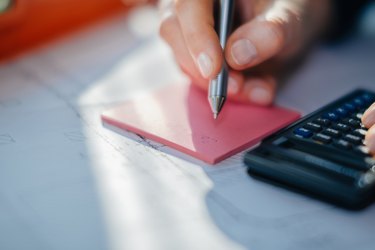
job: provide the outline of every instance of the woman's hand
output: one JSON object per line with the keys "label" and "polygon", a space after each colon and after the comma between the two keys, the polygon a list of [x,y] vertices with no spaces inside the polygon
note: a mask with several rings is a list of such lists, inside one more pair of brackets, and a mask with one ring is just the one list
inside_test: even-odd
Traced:
{"label": "woman's hand", "polygon": [[374,103],[367,109],[362,118],[362,124],[368,128],[369,129],[366,135],[365,140],[365,144],[369,149],[372,154],[375,155],[375,103]]}
{"label": "woman's hand", "polygon": [[224,53],[221,48],[218,37],[214,29],[214,19],[213,14],[214,0],[176,0],[171,3],[171,14],[163,20],[160,30],[161,35],[170,45],[181,68],[192,78],[194,83],[207,90],[209,81],[219,73],[224,57],[231,68],[228,89],[228,97],[238,101],[255,103],[261,105],[269,105],[273,101],[279,74],[289,60],[301,53],[322,31],[327,25],[329,18],[329,0],[236,0],[237,13],[235,17],[240,24],[229,37]]}

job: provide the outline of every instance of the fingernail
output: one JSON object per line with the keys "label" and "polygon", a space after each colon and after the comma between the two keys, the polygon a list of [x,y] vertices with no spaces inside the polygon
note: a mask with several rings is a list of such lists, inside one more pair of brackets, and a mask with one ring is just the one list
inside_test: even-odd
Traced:
{"label": "fingernail", "polygon": [[229,94],[237,94],[239,90],[239,86],[236,80],[231,77],[229,77],[228,82],[228,90]]}
{"label": "fingernail", "polygon": [[199,69],[201,73],[204,78],[208,78],[211,74],[213,69],[212,68],[212,62],[211,58],[205,53],[203,52],[199,54],[197,61]]}
{"label": "fingernail", "polygon": [[256,87],[252,89],[249,94],[249,98],[251,102],[261,105],[268,105],[272,102],[272,98],[270,93],[269,92],[269,91],[264,88],[260,87]]}
{"label": "fingernail", "polygon": [[245,65],[249,63],[257,56],[257,52],[255,47],[249,40],[245,39],[243,39],[236,41],[232,46],[231,50],[231,54],[234,61],[239,65]]}
{"label": "fingernail", "polygon": [[369,131],[369,134],[366,135],[364,144],[367,146],[370,152],[375,152],[375,135],[371,132],[373,131]]}
{"label": "fingernail", "polygon": [[372,126],[375,122],[375,107],[373,104],[364,114],[362,118],[362,123],[367,127],[368,127]]}

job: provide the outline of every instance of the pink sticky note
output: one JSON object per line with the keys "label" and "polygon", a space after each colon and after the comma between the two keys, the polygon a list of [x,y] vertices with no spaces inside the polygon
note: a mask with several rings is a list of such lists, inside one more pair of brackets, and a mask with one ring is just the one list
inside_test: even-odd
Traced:
{"label": "pink sticky note", "polygon": [[129,101],[102,114],[103,121],[122,129],[128,130],[197,158],[211,164],[216,163],[257,143],[266,136],[285,126],[299,118],[299,113],[278,107],[260,107],[227,101],[217,120],[214,120],[207,99],[207,93],[191,85],[172,85],[141,98]]}

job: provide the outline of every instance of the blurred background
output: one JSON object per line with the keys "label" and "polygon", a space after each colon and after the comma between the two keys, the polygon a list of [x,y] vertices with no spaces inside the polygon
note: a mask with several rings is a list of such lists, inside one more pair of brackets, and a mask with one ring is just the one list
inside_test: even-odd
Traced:
{"label": "blurred background", "polygon": [[122,13],[129,10],[129,8],[148,2],[147,0],[82,0],[78,1],[72,0],[0,0],[0,58],[3,59],[15,55],[73,31],[116,14]]}
{"label": "blurred background", "polygon": [[[157,0],[79,0],[81,1],[70,0],[0,0],[0,60],[13,56],[71,32],[117,14],[125,12],[132,8],[146,4],[152,4],[156,5]],[[361,18],[358,19],[358,26],[352,25],[353,19],[343,23],[343,27],[339,27],[339,30],[346,30],[346,33],[353,34],[354,29],[358,33],[369,35],[374,35],[375,31],[375,3],[366,5],[368,6],[360,12]],[[158,2],[169,2],[167,0]]]}

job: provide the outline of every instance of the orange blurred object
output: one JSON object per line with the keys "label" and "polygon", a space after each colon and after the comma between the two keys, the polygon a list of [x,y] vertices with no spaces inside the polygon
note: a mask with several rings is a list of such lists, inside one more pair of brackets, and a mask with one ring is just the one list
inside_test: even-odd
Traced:
{"label": "orange blurred object", "polygon": [[124,12],[127,8],[124,3],[127,1],[115,0],[13,0],[9,8],[4,12],[0,14],[0,60],[15,56],[25,51],[64,34],[77,29],[101,19],[120,12]]}

